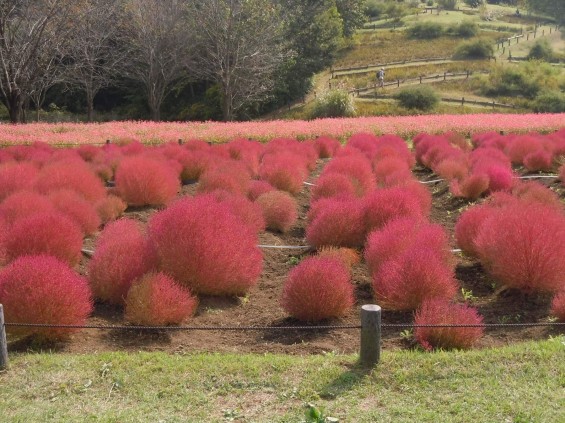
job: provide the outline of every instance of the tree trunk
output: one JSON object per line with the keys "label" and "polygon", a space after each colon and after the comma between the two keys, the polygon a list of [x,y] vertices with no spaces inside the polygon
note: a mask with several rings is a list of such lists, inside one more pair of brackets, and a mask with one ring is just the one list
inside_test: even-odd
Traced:
{"label": "tree trunk", "polygon": [[233,120],[233,114],[231,98],[231,93],[228,86],[224,86],[222,100],[222,107],[223,117],[224,121],[228,121],[228,122]]}
{"label": "tree trunk", "polygon": [[86,91],[87,103],[87,122],[92,122],[94,114],[93,101],[94,96],[91,90],[87,89]]}
{"label": "tree trunk", "polygon": [[7,100],[7,106],[11,123],[22,123],[23,102],[24,103],[22,96],[18,93],[12,93]]}

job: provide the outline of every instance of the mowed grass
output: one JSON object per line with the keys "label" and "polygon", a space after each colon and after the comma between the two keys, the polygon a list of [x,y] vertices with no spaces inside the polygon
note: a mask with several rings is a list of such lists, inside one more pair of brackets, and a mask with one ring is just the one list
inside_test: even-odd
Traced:
{"label": "mowed grass", "polygon": [[565,337],[559,337],[547,341],[518,344],[502,348],[462,352],[384,351],[380,364],[370,373],[356,365],[356,357],[330,354],[314,356],[207,354],[170,355],[165,353],[112,353],[81,355],[38,353],[12,354],[10,370],[0,374],[0,415],[3,422],[88,421],[123,422],[157,421],[170,422],[304,422],[305,404],[310,403],[343,422],[565,422]]}

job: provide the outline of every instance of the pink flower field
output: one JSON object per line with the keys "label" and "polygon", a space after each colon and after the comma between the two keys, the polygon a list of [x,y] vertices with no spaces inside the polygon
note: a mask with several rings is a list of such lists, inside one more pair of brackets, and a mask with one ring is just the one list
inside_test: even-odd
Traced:
{"label": "pink flower field", "polygon": [[50,144],[67,144],[71,145],[97,143],[138,140],[143,143],[161,143],[179,140],[202,139],[215,142],[222,142],[241,137],[265,141],[279,137],[305,139],[326,136],[345,139],[357,132],[369,132],[379,134],[396,134],[406,138],[425,131],[430,134],[452,132],[467,134],[492,131],[519,132],[539,131],[546,132],[565,127],[565,114],[476,114],[474,115],[440,115],[320,119],[309,121],[285,121],[277,120],[261,122],[186,122],[161,123],[149,122],[117,122],[96,124],[66,123],[52,124],[0,125],[0,144],[7,145],[43,142]]}

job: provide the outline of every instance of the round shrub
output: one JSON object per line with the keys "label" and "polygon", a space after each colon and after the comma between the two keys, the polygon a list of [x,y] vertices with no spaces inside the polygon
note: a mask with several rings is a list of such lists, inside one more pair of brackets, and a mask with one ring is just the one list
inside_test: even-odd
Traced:
{"label": "round shrub", "polygon": [[310,222],[306,229],[306,238],[309,244],[317,248],[324,246],[347,247],[356,248],[361,247],[364,243],[365,233],[362,203],[357,200],[345,200],[332,198],[320,200],[313,205],[310,211],[309,216]]}
{"label": "round shrub", "polygon": [[249,185],[249,190],[248,188],[247,196],[251,201],[255,201],[259,196],[267,192],[275,190],[275,189],[272,185],[265,181],[259,180],[252,180]]}
{"label": "round shrub", "polygon": [[492,209],[483,205],[478,206],[474,206],[468,209],[461,214],[454,228],[455,236],[458,247],[464,251],[467,254],[474,257],[478,257],[478,250],[475,244],[475,239],[479,231],[481,226],[484,222],[492,214]]}
{"label": "round shrub", "polygon": [[356,188],[351,178],[344,174],[329,172],[330,173],[325,173],[318,178],[314,187],[312,187],[311,196],[311,201],[315,201],[324,198],[328,198],[338,196],[348,196],[352,197],[356,196],[357,192]]}
{"label": "round shrub", "polygon": [[395,258],[387,261],[381,265],[379,271],[373,275],[373,287],[378,304],[388,309],[397,310],[416,310],[426,298],[439,298],[450,300],[456,295],[458,289],[451,266],[446,265],[443,259],[435,250],[414,246]]}
{"label": "round shrub", "polygon": [[298,206],[296,200],[287,193],[276,190],[265,193],[259,196],[255,203],[260,206],[268,229],[284,233],[294,226],[297,220],[298,214],[297,210]]}
{"label": "round shrub", "polygon": [[347,91],[339,89],[331,89],[321,93],[315,101],[310,117],[313,118],[324,118],[347,117],[355,116],[355,108],[353,99]]}
{"label": "round shrub", "polygon": [[55,212],[56,209],[48,197],[35,192],[25,191],[18,191],[8,196],[4,201],[0,203],[0,212],[8,224],[13,224],[18,220],[24,218],[40,213],[48,213]]}
{"label": "round shrub", "polygon": [[124,303],[128,290],[135,279],[157,267],[157,259],[155,251],[142,231],[138,222],[130,219],[121,219],[106,226],[97,241],[94,255],[88,265],[88,279],[94,295],[98,299],[108,303],[120,305]]}
{"label": "round shrub", "polygon": [[528,203],[532,203],[533,202],[543,204],[547,206],[562,210],[564,206],[559,197],[556,193],[547,187],[535,181],[530,181],[526,182],[517,183],[513,190],[513,194],[518,198]]}
{"label": "round shrub", "polygon": [[565,290],[556,294],[552,301],[551,308],[551,314],[556,317],[560,322],[565,322]]}
{"label": "round shrub", "polygon": [[258,247],[256,234],[231,212],[228,207],[204,196],[180,200],[153,216],[149,225],[150,238],[156,248],[162,270],[195,293],[215,295],[240,295],[245,293],[256,284],[262,268],[262,255]]}
{"label": "round shrub", "polygon": [[81,227],[83,234],[90,235],[96,232],[101,223],[101,220],[94,206],[83,198],[81,195],[72,190],[64,189],[66,190],[53,191],[49,196],[50,201],[54,204],[55,208],[69,217]]}
{"label": "round shrub", "polygon": [[56,257],[72,266],[78,264],[81,258],[83,235],[81,228],[70,218],[60,212],[53,212],[49,213],[40,213],[18,220],[9,231],[6,243],[6,252],[7,260],[11,261],[20,256],[46,254]]}
{"label": "round shrub", "polygon": [[389,187],[397,185],[400,185],[413,178],[411,171],[406,162],[406,161],[398,157],[388,157],[379,160],[378,162],[373,165],[374,172],[376,179],[377,185],[381,187]]}
{"label": "round shrub", "polygon": [[364,222],[367,233],[375,229],[380,229],[390,221],[396,218],[403,217],[410,217],[417,220],[422,219],[424,215],[421,204],[415,195],[401,187],[388,188],[375,190],[363,198]]}
{"label": "round shrub", "polygon": [[[443,299],[434,298],[425,300],[415,315],[415,325],[429,325],[434,324],[457,325],[483,325],[483,318],[478,314],[477,310],[464,304],[457,304],[451,303]],[[443,349],[469,349],[483,336],[484,326],[478,326],[476,327],[416,327],[414,334],[415,338],[425,349],[430,350],[434,348]]]}
{"label": "round shrub", "polygon": [[488,175],[484,173],[477,173],[468,176],[460,182],[455,179],[450,182],[450,191],[453,196],[466,198],[470,200],[476,200],[488,190],[490,181]]}
{"label": "round shrub", "polygon": [[296,194],[302,190],[303,186],[303,182],[308,175],[308,171],[304,159],[300,156],[294,153],[271,153],[264,157],[259,170],[259,175],[261,179],[266,181],[279,190],[286,191],[292,194]]}
{"label": "round shrub", "polygon": [[444,32],[444,27],[438,23],[427,21],[419,22],[411,26],[406,30],[407,34],[410,38],[421,39],[432,39],[439,38]]}
{"label": "round shrub", "polygon": [[433,109],[440,101],[438,94],[430,87],[426,86],[418,86],[416,87],[402,89],[395,97],[401,106],[410,109],[415,109],[423,111],[427,111]]}
{"label": "round shrub", "polygon": [[554,52],[551,45],[547,39],[542,38],[536,41],[530,50],[527,56],[528,59],[533,60],[531,59],[538,60],[549,61],[553,60],[554,56]]}
{"label": "round shrub", "polygon": [[152,325],[156,326],[173,325],[179,325],[187,318],[193,315],[196,310],[198,300],[192,295],[189,290],[180,286],[170,277],[163,273],[149,273],[134,281],[128,292],[125,307],[125,320],[136,325]]}
{"label": "round shrub", "polygon": [[317,256],[321,257],[334,258],[338,259],[344,263],[349,270],[355,265],[360,263],[361,258],[359,253],[356,249],[341,247],[333,247],[323,247],[317,252]]}
{"label": "round shrub", "polygon": [[243,163],[233,160],[229,160],[218,164],[209,166],[207,170],[200,176],[200,183],[198,187],[198,192],[202,193],[206,193],[218,190],[228,191],[234,194],[246,195],[248,191],[251,179],[250,173]]}
{"label": "round shrub", "polygon": [[491,41],[488,39],[478,39],[464,42],[458,45],[455,52],[454,57],[456,59],[487,59],[493,56],[494,52],[494,48]]}
{"label": "round shrub", "polygon": [[30,163],[22,162],[24,163],[12,162],[1,164],[0,160],[0,202],[13,193],[24,190],[32,190],[39,172],[36,166]]}
{"label": "round shrub", "polygon": [[293,317],[303,321],[312,322],[344,315],[354,304],[354,288],[351,283],[348,269],[340,259],[321,257],[311,257],[305,259],[290,271],[285,282],[282,295],[282,305],[285,311]]}
{"label": "round shrub", "polygon": [[468,168],[467,164],[463,161],[459,160],[454,160],[447,159],[441,161],[435,168],[434,172],[440,177],[449,180],[456,179],[460,181],[464,179],[468,173]]}
{"label": "round shrub", "polygon": [[106,191],[101,179],[97,177],[85,162],[77,159],[67,159],[49,164],[42,168],[38,177],[36,184],[36,189],[41,193],[45,194],[62,189],[71,189],[82,195],[86,200],[93,203],[101,199],[106,195]]}
{"label": "round shrub", "polygon": [[120,196],[130,205],[136,206],[151,205],[155,206],[168,204],[171,200],[175,198],[180,188],[180,182],[177,175],[166,162],[151,159],[147,157],[138,156],[124,158],[120,163],[116,170],[115,179],[116,189]]}
{"label": "round shrub", "polygon": [[528,154],[524,159],[524,165],[527,170],[532,172],[539,171],[550,171],[552,168],[552,164],[553,158],[551,153],[542,149]]}
{"label": "round shrub", "polygon": [[262,207],[241,195],[236,195],[226,191],[217,190],[207,195],[208,195],[220,203],[226,205],[231,212],[256,233],[264,231],[267,226]]}
{"label": "round shrub", "polygon": [[361,154],[356,153],[345,156],[339,156],[331,160],[324,169],[323,176],[332,173],[338,173],[347,176],[351,181],[355,188],[356,195],[361,196],[375,188],[375,180],[370,161]]}
{"label": "round shrub", "polygon": [[318,153],[318,157],[322,159],[325,158],[329,158],[334,156],[341,146],[340,142],[336,139],[325,136],[321,136],[314,140],[314,145]]}
{"label": "round shrub", "polygon": [[546,91],[537,95],[534,100],[533,105],[533,110],[538,113],[561,113],[565,112],[565,94],[555,91]]}
{"label": "round shrub", "polygon": [[127,209],[127,203],[117,196],[113,195],[108,195],[95,203],[95,208],[101,220],[102,224],[105,224],[116,219],[121,216],[123,212]]}
{"label": "round shrub", "polygon": [[504,286],[518,289],[526,293],[537,292],[558,292],[565,287],[565,218],[561,210],[534,203],[515,202],[503,207],[494,209],[492,215],[483,222],[479,229],[474,242],[482,264],[489,273]]}
{"label": "round shrub", "polygon": [[[3,303],[6,322],[21,323],[41,323],[57,325],[83,325],[93,308],[89,287],[86,280],[73,271],[68,265],[52,256],[42,255],[28,255],[19,258],[0,271],[0,303]],[[59,340],[67,337],[77,329],[24,327],[7,327],[7,332],[19,335],[34,335],[43,340]]]}

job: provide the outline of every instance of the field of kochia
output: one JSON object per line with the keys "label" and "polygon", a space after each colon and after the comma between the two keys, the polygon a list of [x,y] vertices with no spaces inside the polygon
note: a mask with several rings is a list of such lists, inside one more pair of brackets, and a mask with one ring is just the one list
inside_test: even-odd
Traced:
{"label": "field of kochia", "polygon": [[[288,123],[169,124],[123,123],[92,125],[39,125],[2,127],[0,157],[0,296],[7,322],[79,325],[86,323],[95,308],[108,303],[123,310],[124,323],[140,325],[178,325],[190,321],[196,325],[204,311],[198,308],[203,297],[244,297],[251,308],[266,266],[260,240],[264,233],[280,234],[311,249],[292,264],[271,305],[298,323],[338,322],[356,306],[368,300],[358,293],[366,284],[374,302],[387,310],[409,313],[416,323],[471,324],[472,328],[417,328],[412,336],[424,348],[471,348],[483,335],[481,308],[473,307],[455,274],[460,258],[451,250],[461,248],[464,260],[479,263],[496,290],[518,292],[529,298],[545,297],[546,321],[565,318],[565,223],[563,186],[565,182],[565,138],[564,115],[470,115],[328,120]],[[450,228],[430,217],[435,200],[430,186],[417,178],[414,168],[444,183],[448,200],[462,203],[462,212]],[[10,337],[32,336],[42,341],[66,340],[73,331],[67,328],[8,327]],[[545,183],[519,178],[523,176],[546,176]],[[86,241],[93,247],[92,258],[83,256]],[[78,144],[73,148],[59,148],[57,144]],[[362,268],[366,279],[356,279]],[[136,219],[132,210],[144,215]]]}

